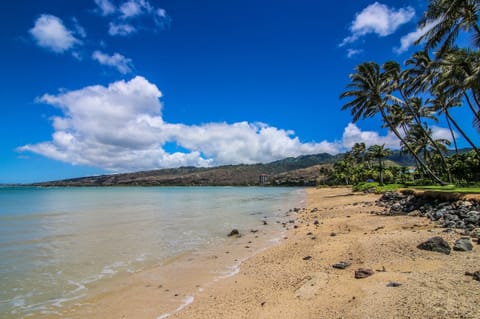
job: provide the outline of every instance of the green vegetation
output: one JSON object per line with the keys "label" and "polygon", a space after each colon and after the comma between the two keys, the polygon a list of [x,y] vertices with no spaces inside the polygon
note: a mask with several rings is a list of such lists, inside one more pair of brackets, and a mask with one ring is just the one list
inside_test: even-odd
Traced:
{"label": "green vegetation", "polygon": [[431,186],[417,186],[413,188],[417,189],[433,191],[453,192],[464,193],[471,193],[480,194],[480,187],[458,187],[454,185],[438,186],[433,185]]}
{"label": "green vegetation", "polygon": [[[479,0],[430,0],[427,11],[419,23],[419,27],[432,26],[417,42],[425,44],[423,50],[415,53],[401,66],[397,61],[387,61],[381,65],[375,62],[365,62],[357,66],[354,73],[350,75],[350,82],[340,97],[348,100],[341,109],[351,111],[354,121],[380,116],[384,127],[389,129],[399,140],[402,152],[411,155],[415,160],[415,167],[388,166],[384,159],[391,153],[384,146],[374,145],[366,149],[364,144],[357,144],[338,162],[334,165],[334,172],[330,178],[333,183],[352,185],[369,180],[379,181],[377,187],[387,183],[436,184],[446,188],[453,184],[463,187],[480,182],[480,151],[464,128],[465,123],[459,123],[453,114],[453,109],[461,107],[472,114],[473,121],[470,125],[480,131],[480,30],[479,22],[480,6]],[[437,122],[442,117],[450,130],[451,140],[434,138],[431,125]],[[459,153],[456,141],[457,136],[462,136],[472,149],[466,153]],[[456,39],[461,35],[473,35],[473,42],[467,47],[458,47]],[[451,144],[454,148],[454,153],[449,155],[448,148]],[[363,188],[369,185],[361,184]]]}

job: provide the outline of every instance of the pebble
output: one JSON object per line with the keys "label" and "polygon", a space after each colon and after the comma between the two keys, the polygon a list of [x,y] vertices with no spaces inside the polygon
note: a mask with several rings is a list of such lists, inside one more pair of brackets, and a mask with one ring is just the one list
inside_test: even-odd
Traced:
{"label": "pebble", "polygon": [[351,264],[350,262],[346,261],[341,261],[338,263],[336,263],[332,265],[333,268],[340,269],[344,269],[350,266]]}
{"label": "pebble", "polygon": [[357,279],[361,279],[369,277],[374,274],[374,271],[372,269],[364,268],[360,268],[356,270],[355,273],[354,277]]}

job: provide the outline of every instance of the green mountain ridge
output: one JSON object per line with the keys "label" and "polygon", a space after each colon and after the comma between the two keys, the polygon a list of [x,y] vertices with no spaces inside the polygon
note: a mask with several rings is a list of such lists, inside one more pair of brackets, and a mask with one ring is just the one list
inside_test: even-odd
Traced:
{"label": "green mountain ridge", "polygon": [[[253,185],[292,186],[313,186],[320,180],[324,179],[335,162],[343,158],[343,154],[332,155],[327,153],[304,155],[297,157],[290,157],[264,164],[250,164],[228,165],[213,167],[184,167],[116,174],[84,177],[30,184],[34,186],[248,186]],[[415,166],[413,157],[396,150],[392,155],[386,158],[395,164],[405,166]],[[260,179],[260,175],[266,175],[266,181],[262,183]]]}
{"label": "green mountain ridge", "polygon": [[[136,172],[84,177],[31,184],[35,186],[243,186],[264,184],[269,185],[315,185],[317,177],[325,172],[326,166],[330,166],[342,155],[332,155],[325,153],[310,155],[304,155],[297,157],[291,157],[265,164],[250,164],[228,165],[207,168],[185,167]],[[261,184],[260,175],[266,175],[266,181]]]}

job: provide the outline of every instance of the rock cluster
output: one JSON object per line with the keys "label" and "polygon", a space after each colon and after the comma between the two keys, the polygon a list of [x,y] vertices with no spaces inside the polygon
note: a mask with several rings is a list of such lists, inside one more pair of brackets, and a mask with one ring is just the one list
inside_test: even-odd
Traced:
{"label": "rock cluster", "polygon": [[472,200],[463,200],[441,201],[438,199],[431,199],[420,196],[416,196],[412,194],[404,194],[396,191],[394,192],[386,192],[376,203],[377,205],[385,208],[384,214],[395,215],[407,214],[427,217],[433,221],[440,223],[442,227],[462,229],[467,233],[473,237],[480,238],[480,203]]}

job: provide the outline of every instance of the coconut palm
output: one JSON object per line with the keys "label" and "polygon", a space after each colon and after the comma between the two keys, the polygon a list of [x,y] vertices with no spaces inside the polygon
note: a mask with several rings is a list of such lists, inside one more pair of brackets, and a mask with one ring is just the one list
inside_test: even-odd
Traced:
{"label": "coconut palm", "polygon": [[[434,146],[432,143],[432,139],[426,137],[424,133],[425,129],[430,137],[432,134],[432,130],[429,128],[421,128],[415,124],[410,128],[409,134],[406,138],[407,143],[409,143],[411,147],[419,156],[423,156],[423,160],[427,163],[429,163],[431,167],[437,166],[433,159],[438,158],[442,161],[443,154],[447,152],[447,148],[450,144],[450,141],[443,139],[437,139],[433,140]],[[439,149],[441,153],[437,153]]]}
{"label": "coconut palm", "polygon": [[[420,51],[413,54],[405,63],[407,65],[407,69],[402,74],[406,89],[408,94],[421,94],[433,90],[439,81],[440,73],[439,63],[431,59],[427,51]],[[454,144],[455,152],[458,153],[458,147],[456,141],[456,137],[449,117],[445,116],[446,121],[450,132],[451,138]],[[436,109],[429,108],[433,111]]]}
{"label": "coconut palm", "polygon": [[392,78],[389,72],[383,72],[378,64],[374,62],[366,62],[356,66],[356,72],[350,75],[351,82],[347,86],[348,90],[341,94],[340,98],[352,98],[352,100],[342,106],[342,110],[350,110],[353,117],[353,122],[356,122],[360,119],[370,118],[380,114],[385,124],[407,148],[409,152],[427,172],[434,180],[442,184],[447,184],[439,179],[412,150],[405,141],[399,132],[397,128],[391,121],[388,116],[390,104],[395,98],[391,95],[395,88],[392,84]]}
{"label": "coconut palm", "polygon": [[474,125],[480,130],[480,117],[480,52],[475,52],[468,50],[455,48],[450,50],[440,62],[441,72],[438,81],[436,85],[438,89],[452,96],[463,96],[474,116]]}
{"label": "coconut palm", "polygon": [[357,164],[363,164],[365,155],[366,147],[365,143],[361,142],[362,143],[356,143],[352,146],[351,153],[353,157],[354,157]]}
{"label": "coconut palm", "polygon": [[405,110],[404,119],[416,125],[420,132],[422,132],[425,137],[436,150],[441,160],[442,165],[448,177],[448,181],[451,182],[451,176],[449,170],[448,164],[445,157],[431,136],[427,131],[422,119],[427,119],[437,121],[436,117],[431,109],[424,107],[422,99],[417,97],[409,97],[407,93],[409,87],[411,83],[405,80],[406,77],[401,70],[399,63],[392,61],[388,61],[382,66],[389,81],[392,92],[398,92],[401,98],[400,100],[392,94],[390,98],[395,104],[399,103]]}
{"label": "coconut palm", "polygon": [[438,56],[442,56],[449,48],[453,46],[461,31],[469,32],[473,32],[474,36],[474,45],[480,47],[480,28],[478,24],[478,19],[480,12],[480,2],[477,0],[431,0],[427,10],[418,25],[422,28],[433,25],[433,27],[417,40],[417,44],[421,42],[425,41],[425,48],[428,50],[433,49],[439,46]]}
{"label": "coconut palm", "polygon": [[465,139],[470,145],[476,153],[480,156],[480,151],[454,118],[451,116],[450,109],[457,106],[460,106],[461,104],[460,98],[457,96],[452,96],[437,90],[432,92],[433,96],[429,101],[432,107],[440,114],[444,114],[446,117],[453,125],[456,129]]}
{"label": "coconut palm", "polygon": [[383,186],[384,180],[384,173],[385,167],[384,162],[384,158],[392,154],[391,150],[387,148],[385,148],[385,145],[373,145],[368,148],[367,152],[368,156],[377,160],[378,162],[379,175],[380,181],[379,181]]}

